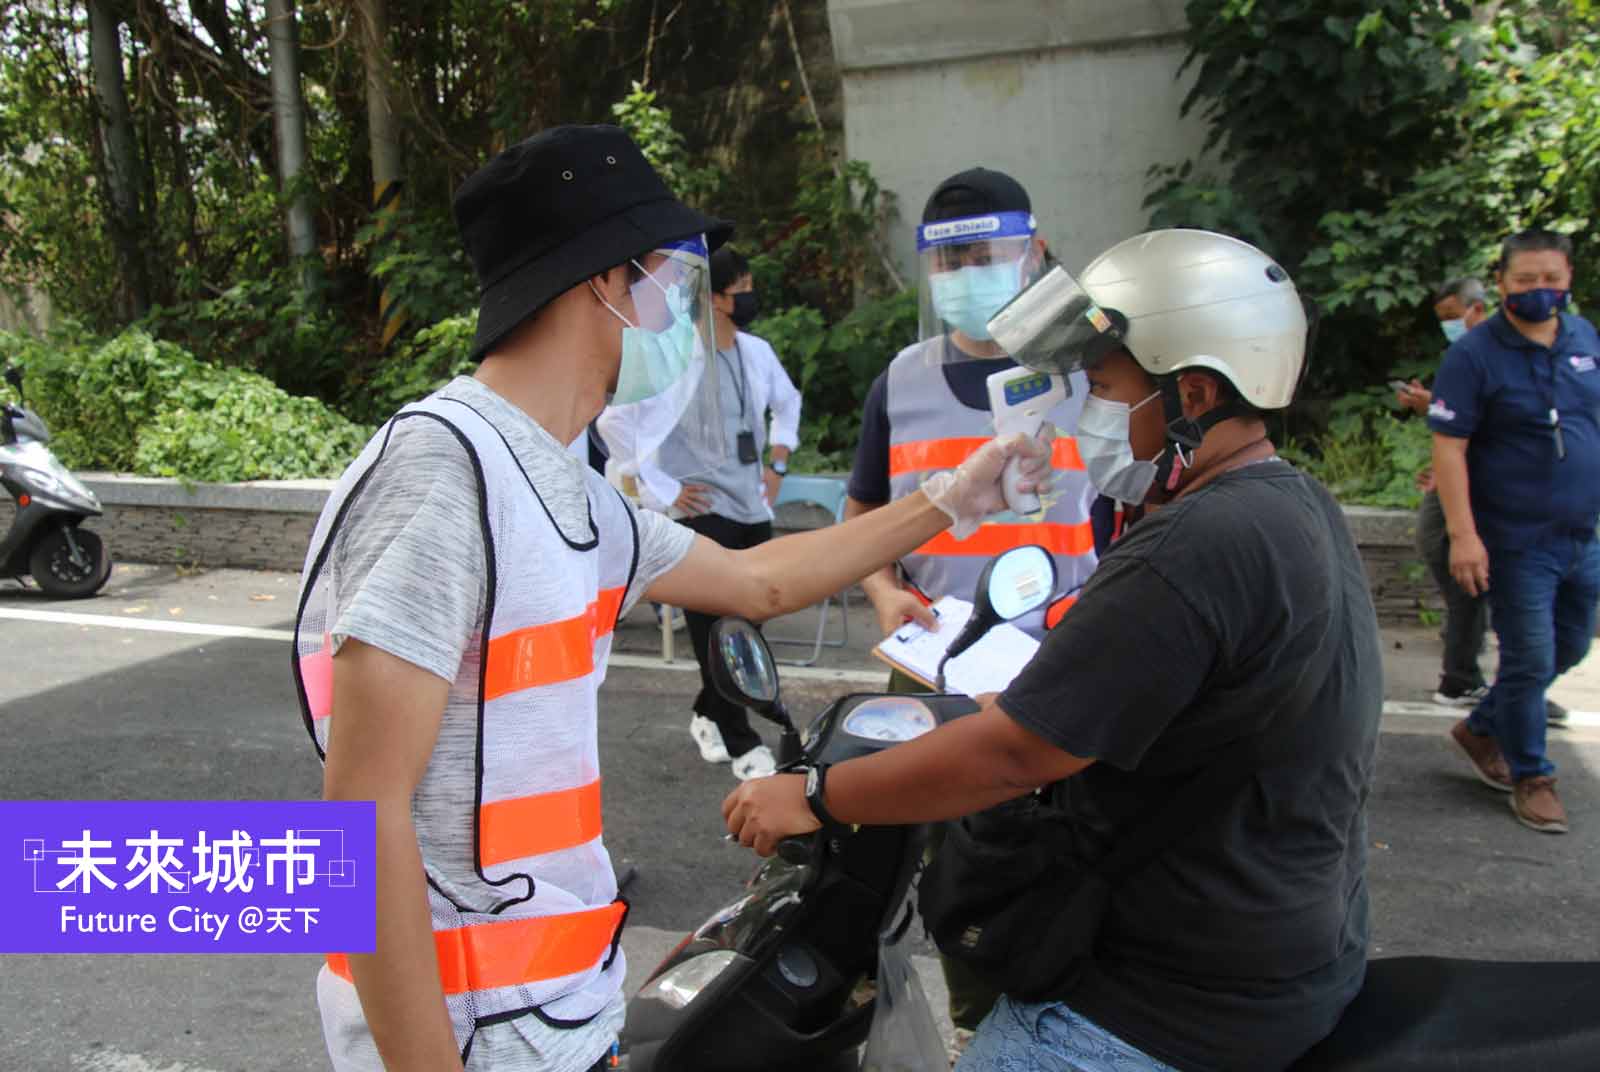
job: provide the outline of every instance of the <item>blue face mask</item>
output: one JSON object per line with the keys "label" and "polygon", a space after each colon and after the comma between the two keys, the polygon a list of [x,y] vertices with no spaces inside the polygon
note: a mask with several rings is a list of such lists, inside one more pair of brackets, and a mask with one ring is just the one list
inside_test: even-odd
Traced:
{"label": "blue face mask", "polygon": [[1465,335],[1467,331],[1466,323],[1463,317],[1440,321],[1440,327],[1448,342],[1453,343]]}
{"label": "blue face mask", "polygon": [[1538,288],[1505,296],[1505,307],[1519,319],[1532,323],[1540,323],[1548,320],[1567,305],[1570,297],[1570,290],[1547,288]]}
{"label": "blue face mask", "polygon": [[992,338],[987,327],[987,321],[1021,290],[1021,262],[1002,262],[987,265],[971,265],[952,271],[936,273],[929,276],[930,295],[935,310],[941,319],[974,340],[989,342]]}
{"label": "blue face mask", "polygon": [[680,287],[675,285],[666,290],[666,305],[672,316],[672,322],[660,331],[653,331],[635,325],[601,297],[602,303],[623,322],[622,348],[617,387],[610,400],[611,404],[626,405],[654,397],[666,391],[679,381],[691,366],[694,356],[695,330],[686,299]]}

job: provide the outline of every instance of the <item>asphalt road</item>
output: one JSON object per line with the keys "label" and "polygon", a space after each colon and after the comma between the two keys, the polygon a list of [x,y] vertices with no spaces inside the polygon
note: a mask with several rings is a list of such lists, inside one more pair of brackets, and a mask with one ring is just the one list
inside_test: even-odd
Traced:
{"label": "asphalt road", "polygon": [[[291,625],[294,578],[229,570],[177,577],[171,570],[120,567],[106,595],[87,603],[58,604],[0,583],[0,798],[303,799],[318,795],[320,770],[296,712],[282,631]],[[1517,959],[1566,959],[1595,956],[1600,912],[1600,717],[1552,737],[1574,832],[1566,837],[1539,836],[1513,823],[1503,797],[1477,785],[1443,737],[1449,721],[1421,707],[1400,707],[1386,720],[1371,816],[1375,951]],[[176,957],[0,956],[0,1069],[87,1072],[246,1072],[326,1068],[312,986],[314,957]],[[601,745],[608,843],[619,868],[638,867],[627,947],[635,986],[676,937],[737,896],[754,858],[722,840],[717,804],[734,783],[727,768],[703,765],[685,731],[697,674],[649,668],[636,656],[613,668],[602,695]],[[796,713],[807,718],[846,685],[792,677],[785,693]],[[648,651],[656,641],[645,611],[638,612],[621,637],[623,650]],[[215,626],[258,631],[244,636],[217,636]],[[1409,659],[1428,638],[1407,637]],[[858,659],[847,664],[881,677]]]}

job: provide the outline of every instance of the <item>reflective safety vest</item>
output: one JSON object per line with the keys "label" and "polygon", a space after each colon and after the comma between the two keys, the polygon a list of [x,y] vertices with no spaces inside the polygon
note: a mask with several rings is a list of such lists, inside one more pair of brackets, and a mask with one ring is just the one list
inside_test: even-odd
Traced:
{"label": "reflective safety vest", "polygon": [[[990,558],[1006,549],[1029,544],[1043,545],[1054,557],[1057,567],[1057,602],[1012,623],[1039,639],[1075,599],[1074,591],[1087,581],[1097,562],[1090,512],[1095,497],[1073,435],[1088,387],[1082,373],[1072,376],[1073,395],[1052,409],[1051,418],[1057,429],[1053,461],[1055,483],[1042,518],[1024,518],[1008,512],[990,518],[963,541],[944,531],[901,560],[900,567],[913,592],[930,602],[948,594],[970,601],[983,568]],[[887,371],[887,407],[890,434],[889,467],[891,497],[896,500],[913,492],[934,472],[954,468],[995,435],[992,413],[967,406],[954,395],[943,372],[945,341],[940,337],[912,345],[896,356]]]}
{"label": "reflective safety vest", "polygon": [[[465,401],[435,396],[400,410],[343,475],[322,513],[307,557],[296,624],[295,676],[302,712],[320,756],[325,754],[332,709],[331,605],[326,564],[339,526],[383,454],[392,429],[407,421],[440,421],[467,447],[479,479],[487,584],[481,637],[469,642],[451,699],[457,701],[462,675],[471,680],[477,727],[453,726],[455,733],[476,733],[476,769],[437,775],[432,764],[426,778],[450,777],[445,806],[413,807],[420,843],[472,845],[470,874],[443,868],[424,851],[435,942],[447,1005],[462,1047],[483,1022],[534,1012],[548,1025],[579,1026],[605,1009],[622,987],[625,967],[619,938],[626,911],[603,840],[595,697],[603,679],[614,627],[638,564],[638,529],[621,496],[588,467],[583,468],[592,525],[576,544],[562,534],[500,432]],[[352,979],[345,955],[330,954],[326,966],[335,978]]]}

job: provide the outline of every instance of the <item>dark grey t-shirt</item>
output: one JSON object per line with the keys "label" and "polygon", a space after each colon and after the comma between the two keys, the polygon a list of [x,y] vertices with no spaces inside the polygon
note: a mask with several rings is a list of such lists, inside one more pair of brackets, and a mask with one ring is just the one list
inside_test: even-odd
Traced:
{"label": "dark grey t-shirt", "polygon": [[[1180,1069],[1281,1069],[1330,1030],[1363,979],[1368,935],[1365,817],[1382,705],[1382,668],[1376,621],[1361,562],[1337,504],[1322,486],[1279,460],[1235,470],[1145,518],[1107,553],[1080,598],[998,702],[1015,720],[1068,752],[1098,762],[1062,785],[1063,803],[1075,819],[1075,866],[1086,866],[1210,761],[1264,727],[1282,749],[1226,806],[1114,891],[1091,968],[1068,1004],[1112,1032]],[[1326,668],[1319,685],[1300,689],[1300,678]],[[1296,691],[1311,704],[1285,702]]]}

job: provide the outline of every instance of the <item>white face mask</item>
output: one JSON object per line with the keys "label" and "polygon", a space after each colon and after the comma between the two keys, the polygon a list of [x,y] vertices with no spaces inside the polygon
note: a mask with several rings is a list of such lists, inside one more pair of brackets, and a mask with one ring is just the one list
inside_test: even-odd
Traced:
{"label": "white face mask", "polygon": [[1131,414],[1158,396],[1157,390],[1136,405],[1106,400],[1091,394],[1086,398],[1075,435],[1090,483],[1102,494],[1128,504],[1141,504],[1157,476],[1156,462],[1137,460],[1133,455],[1130,439]]}

